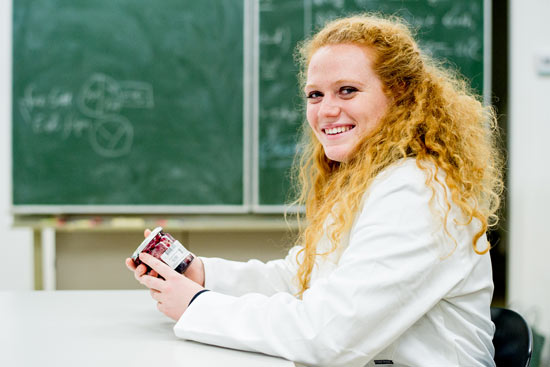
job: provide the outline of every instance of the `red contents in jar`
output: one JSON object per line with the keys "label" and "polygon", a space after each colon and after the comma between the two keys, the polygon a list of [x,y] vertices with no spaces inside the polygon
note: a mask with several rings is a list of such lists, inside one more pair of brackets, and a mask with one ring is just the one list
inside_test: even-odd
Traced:
{"label": "red contents in jar", "polygon": [[[139,258],[139,253],[144,252],[149,254],[162,261],[178,272],[183,273],[191,263],[195,257],[168,233],[164,233],[160,227],[157,227],[138,248],[134,253],[132,257],[136,266],[137,266],[143,263]],[[148,272],[152,269],[145,264]]]}

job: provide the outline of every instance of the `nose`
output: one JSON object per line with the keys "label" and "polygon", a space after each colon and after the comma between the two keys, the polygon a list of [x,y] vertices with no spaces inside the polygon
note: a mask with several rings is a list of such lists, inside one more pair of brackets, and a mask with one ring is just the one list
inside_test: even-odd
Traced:
{"label": "nose", "polygon": [[326,95],[321,102],[321,105],[319,109],[319,115],[322,117],[334,117],[339,115],[341,111],[341,109],[337,102],[332,98],[327,98]]}

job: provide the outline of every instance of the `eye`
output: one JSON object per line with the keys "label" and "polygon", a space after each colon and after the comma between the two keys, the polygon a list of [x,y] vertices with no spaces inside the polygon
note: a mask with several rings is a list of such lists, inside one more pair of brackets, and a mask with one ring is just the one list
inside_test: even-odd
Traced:
{"label": "eye", "polygon": [[339,93],[344,96],[349,96],[358,91],[358,89],[354,87],[348,86],[344,86],[339,89]]}
{"label": "eye", "polygon": [[317,91],[311,91],[307,93],[306,96],[307,99],[315,99],[323,96],[323,94],[321,92]]}

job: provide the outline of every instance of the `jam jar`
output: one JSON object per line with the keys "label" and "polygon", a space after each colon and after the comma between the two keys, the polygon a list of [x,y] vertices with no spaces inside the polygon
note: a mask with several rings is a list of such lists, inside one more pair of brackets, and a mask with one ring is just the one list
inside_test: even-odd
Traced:
{"label": "jam jar", "polygon": [[[136,266],[142,263],[138,256],[142,252],[147,253],[162,261],[179,273],[184,273],[193,260],[195,256],[189,251],[178,241],[173,238],[170,234],[163,231],[162,227],[156,227],[144,240],[133,253],[132,258]],[[152,270],[145,264],[149,270]]]}

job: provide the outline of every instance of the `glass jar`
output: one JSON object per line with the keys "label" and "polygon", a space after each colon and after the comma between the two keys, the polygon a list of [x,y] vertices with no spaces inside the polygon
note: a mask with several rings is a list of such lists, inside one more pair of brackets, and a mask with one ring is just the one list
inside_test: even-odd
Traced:
{"label": "glass jar", "polygon": [[[162,261],[176,271],[183,274],[194,259],[194,255],[183,246],[180,242],[176,240],[168,233],[163,232],[162,227],[156,227],[144,240],[133,253],[132,258],[136,266],[142,264],[142,262],[139,258],[139,254],[143,252],[147,253]],[[146,265],[149,272],[150,267]]]}

